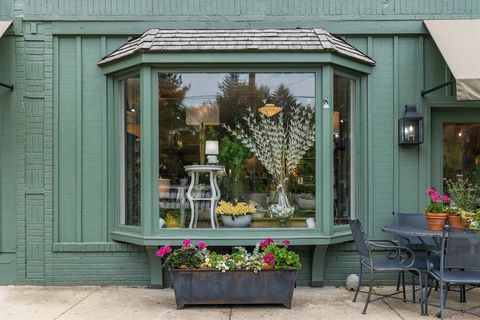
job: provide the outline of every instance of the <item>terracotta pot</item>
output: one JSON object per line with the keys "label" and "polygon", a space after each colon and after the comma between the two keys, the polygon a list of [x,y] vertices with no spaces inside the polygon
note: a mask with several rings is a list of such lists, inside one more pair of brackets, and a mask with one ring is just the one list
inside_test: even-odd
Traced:
{"label": "terracotta pot", "polygon": [[428,224],[428,226],[430,230],[439,231],[443,231],[448,217],[448,213],[431,213],[427,212],[425,214]]}
{"label": "terracotta pot", "polygon": [[468,226],[468,222],[464,221],[461,216],[455,215],[449,215],[448,218],[448,223],[450,227],[459,228],[467,228]]}

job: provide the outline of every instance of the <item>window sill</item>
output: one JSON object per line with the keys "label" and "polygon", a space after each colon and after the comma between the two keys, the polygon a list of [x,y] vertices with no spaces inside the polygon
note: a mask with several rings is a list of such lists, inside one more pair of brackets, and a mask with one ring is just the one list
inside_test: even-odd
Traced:
{"label": "window sill", "polygon": [[271,237],[275,239],[287,239],[291,241],[292,245],[327,245],[351,241],[351,232],[337,232],[331,236],[323,235],[316,229],[292,229],[287,230],[277,229],[268,230],[259,228],[258,232],[254,232],[250,229],[246,230],[197,230],[193,231],[189,229],[175,231],[152,236],[146,236],[118,231],[111,232],[111,236],[113,240],[145,246],[174,245],[181,245],[182,241],[187,238],[194,241],[199,240],[205,241],[212,246],[221,246],[254,245],[267,237]]}

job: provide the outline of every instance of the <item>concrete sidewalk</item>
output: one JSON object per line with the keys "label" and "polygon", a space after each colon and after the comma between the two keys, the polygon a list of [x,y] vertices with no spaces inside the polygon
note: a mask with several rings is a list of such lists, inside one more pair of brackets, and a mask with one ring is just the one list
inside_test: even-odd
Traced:
{"label": "concrete sidewalk", "polygon": [[[157,290],[145,288],[117,287],[48,287],[6,286],[0,288],[0,320],[31,319],[37,320],[50,319],[125,319],[132,320],[152,319],[185,320],[220,319],[232,320],[237,319],[273,319],[277,320],[324,319],[378,319],[383,320],[406,319],[437,319],[433,317],[439,308],[430,307],[430,317],[419,317],[419,304],[405,303],[399,300],[388,299],[371,304],[365,317],[361,313],[366,295],[361,294],[357,303],[351,303],[353,293],[347,291],[343,288],[328,287],[324,288],[316,288],[300,287],[295,290],[291,310],[278,306],[195,306],[177,310],[172,289]],[[480,303],[480,288],[467,293],[468,301]],[[472,315],[448,313],[449,319],[479,319]],[[452,293],[449,304],[458,306],[458,293]],[[376,292],[386,292],[395,289],[391,287],[377,287]],[[432,302],[438,302],[438,293],[432,293]]]}

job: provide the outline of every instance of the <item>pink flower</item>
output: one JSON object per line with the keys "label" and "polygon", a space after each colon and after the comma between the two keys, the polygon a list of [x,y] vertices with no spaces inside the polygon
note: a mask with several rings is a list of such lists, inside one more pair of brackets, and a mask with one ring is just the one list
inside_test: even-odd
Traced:
{"label": "pink flower", "polygon": [[192,241],[188,239],[184,239],[186,240],[183,240],[182,244],[182,248],[186,248],[190,246],[192,242]]}
{"label": "pink flower", "polygon": [[273,243],[273,239],[272,238],[268,238],[266,239],[260,243],[261,247],[265,247],[272,243]]}
{"label": "pink flower", "polygon": [[445,195],[442,197],[442,200],[445,202],[447,202],[451,200],[449,196]]}
{"label": "pink flower", "polygon": [[430,196],[434,195],[435,194],[437,190],[434,188],[432,187],[425,190],[425,195]]}
{"label": "pink flower", "polygon": [[168,246],[164,246],[157,250],[156,254],[156,256],[161,257],[162,257],[166,254],[172,252],[172,249]]}
{"label": "pink flower", "polygon": [[267,253],[263,258],[264,262],[273,266],[273,264],[274,266],[276,262],[275,259],[275,255],[272,253]]}
{"label": "pink flower", "polygon": [[207,246],[205,242],[200,241],[200,242],[197,243],[197,247],[203,249],[205,249]]}
{"label": "pink flower", "polygon": [[431,195],[431,198],[433,202],[437,202],[439,201],[441,197],[438,193],[435,193]]}
{"label": "pink flower", "polygon": [[291,245],[290,244],[291,242],[287,239],[286,239],[282,241],[285,246]]}

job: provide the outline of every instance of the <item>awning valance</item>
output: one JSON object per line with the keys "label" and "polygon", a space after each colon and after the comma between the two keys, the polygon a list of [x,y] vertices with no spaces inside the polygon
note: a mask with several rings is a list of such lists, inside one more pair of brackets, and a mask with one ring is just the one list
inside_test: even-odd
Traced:
{"label": "awning valance", "polygon": [[4,21],[0,21],[0,39],[3,36],[6,31],[10,26],[12,23],[12,21],[10,20],[6,20]]}
{"label": "awning valance", "polygon": [[427,28],[433,38],[455,79],[456,85],[457,100],[480,100],[480,19],[474,20],[430,20],[424,21]]}

